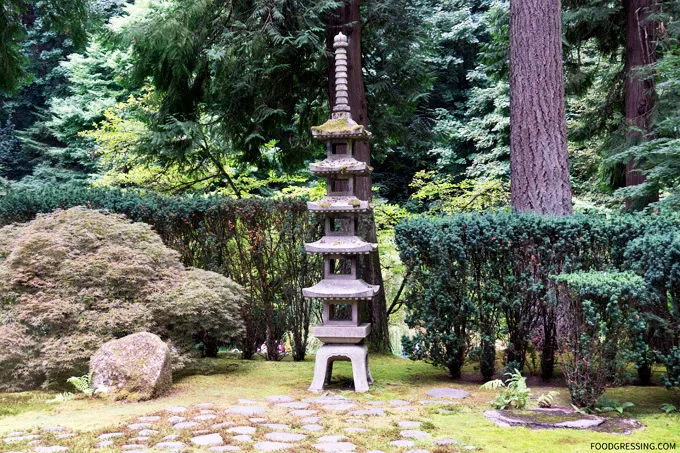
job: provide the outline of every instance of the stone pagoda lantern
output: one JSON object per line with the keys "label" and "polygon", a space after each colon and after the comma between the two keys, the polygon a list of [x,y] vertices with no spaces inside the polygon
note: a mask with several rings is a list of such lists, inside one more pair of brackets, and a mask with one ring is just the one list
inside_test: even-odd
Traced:
{"label": "stone pagoda lantern", "polygon": [[367,392],[372,381],[368,364],[368,351],[363,342],[372,329],[370,323],[360,323],[358,306],[361,301],[371,300],[379,290],[379,286],[371,285],[356,277],[358,256],[377,250],[377,244],[367,242],[357,236],[358,215],[371,211],[368,201],[359,200],[355,195],[355,177],[368,175],[371,169],[366,163],[357,161],[354,157],[354,142],[369,139],[371,133],[351,119],[347,80],[347,56],[348,40],[344,34],[340,33],[334,37],[336,101],[331,119],[321,126],[311,128],[313,137],[327,145],[327,159],[309,165],[311,172],[327,180],[327,196],[319,201],[307,203],[309,210],[325,217],[325,236],[319,240],[305,245],[306,252],[323,254],[324,260],[324,279],[313,287],[303,289],[303,297],[319,299],[324,303],[322,324],[316,326],[312,334],[325,344],[317,352],[313,382],[308,390],[321,393],[325,384],[330,382],[333,362],[338,360],[351,361],[356,392]]}

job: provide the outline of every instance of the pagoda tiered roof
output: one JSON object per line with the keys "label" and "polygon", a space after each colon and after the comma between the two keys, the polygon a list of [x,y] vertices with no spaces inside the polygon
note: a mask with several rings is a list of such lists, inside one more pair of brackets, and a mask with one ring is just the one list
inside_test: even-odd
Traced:
{"label": "pagoda tiered roof", "polygon": [[360,279],[343,279],[331,278],[329,279],[324,279],[312,287],[303,289],[303,296],[309,298],[325,299],[342,300],[351,299],[355,300],[359,299],[370,300],[379,290],[379,286],[371,285]]}
{"label": "pagoda tiered roof", "polygon": [[329,196],[317,201],[307,202],[308,211],[317,212],[326,212],[330,213],[349,212],[366,212],[372,209],[368,202],[360,200],[354,196]]}
{"label": "pagoda tiered roof", "polygon": [[331,119],[319,126],[313,126],[311,129],[313,138],[325,142],[335,139],[344,139],[367,140],[372,135],[364,126],[357,123],[350,117],[340,117]]}
{"label": "pagoda tiered roof", "polygon": [[356,236],[325,236],[316,242],[305,244],[305,250],[309,253],[342,254],[367,254],[377,249],[377,244],[367,242]]}
{"label": "pagoda tiered roof", "polygon": [[365,175],[369,173],[371,169],[366,163],[357,160],[351,157],[337,157],[333,158],[331,157],[319,162],[311,163],[309,168],[312,173],[320,175],[335,174],[344,174]]}

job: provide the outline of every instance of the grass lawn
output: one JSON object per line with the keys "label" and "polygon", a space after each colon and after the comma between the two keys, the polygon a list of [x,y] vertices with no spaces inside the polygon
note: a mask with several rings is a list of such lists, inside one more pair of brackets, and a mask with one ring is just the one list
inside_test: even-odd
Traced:
{"label": "grass lawn", "polygon": [[[629,435],[599,433],[566,429],[554,430],[532,430],[518,427],[506,428],[495,426],[482,415],[495,392],[480,389],[479,374],[469,371],[462,380],[452,381],[445,372],[422,362],[415,362],[391,356],[371,356],[371,369],[376,382],[368,394],[356,394],[349,390],[351,375],[350,363],[335,363],[335,376],[336,383],[329,391],[359,400],[360,405],[370,401],[398,399],[413,401],[416,410],[402,413],[385,404],[388,417],[368,417],[366,425],[356,425],[372,428],[371,432],[351,438],[359,452],[375,449],[386,451],[404,451],[387,445],[387,441],[399,439],[398,420],[415,420],[424,422],[421,429],[436,437],[448,437],[487,452],[591,452],[590,442],[675,442],[680,451],[680,415],[663,415],[658,407],[663,403],[671,403],[680,408],[680,392],[667,390],[662,387],[626,387],[609,390],[606,396],[636,404],[625,413],[647,426]],[[313,356],[305,361],[297,364],[287,359],[281,362],[243,361],[233,358],[204,360],[204,374],[178,377],[171,393],[156,400],[139,403],[114,402],[92,399],[78,399],[61,403],[47,403],[55,394],[44,392],[30,392],[18,394],[0,394],[0,436],[9,432],[35,430],[39,427],[58,425],[83,434],[60,441],[59,445],[69,446],[72,451],[92,451],[98,434],[122,429],[141,415],[161,414],[168,406],[188,406],[210,401],[218,408],[227,408],[236,404],[239,397],[262,401],[270,395],[288,395],[298,400],[311,397],[307,391],[313,372]],[[454,387],[468,391],[471,397],[444,405],[419,405],[420,400],[432,400],[425,391],[438,387]],[[535,397],[551,390],[560,391],[555,405],[568,405],[568,391],[562,386],[544,386],[539,379],[529,380],[535,408]],[[320,422],[325,428],[323,435],[342,434],[347,425],[343,416],[330,416]],[[289,423],[295,430],[301,423],[284,410],[275,407],[266,415],[271,423]],[[0,452],[31,450],[26,444],[0,444]],[[439,453],[461,451],[454,446],[437,446],[430,444],[422,448]],[[315,452],[311,440],[294,451]],[[119,447],[98,449],[102,452],[121,451]],[[251,444],[243,444],[242,451],[251,451]],[[450,413],[439,413],[441,408],[450,409]]]}

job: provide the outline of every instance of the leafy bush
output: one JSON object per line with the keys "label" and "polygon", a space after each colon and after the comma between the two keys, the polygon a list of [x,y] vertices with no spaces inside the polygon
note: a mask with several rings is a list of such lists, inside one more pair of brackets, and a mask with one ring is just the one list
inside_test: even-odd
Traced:
{"label": "leafy bush", "polygon": [[[12,190],[0,199],[0,225],[31,220],[36,214],[79,205],[124,214],[131,219],[152,225],[165,244],[178,252],[184,265],[212,271],[227,276],[245,288],[245,302],[240,306],[246,329],[238,341],[244,358],[251,358],[259,346],[266,341],[269,359],[279,359],[276,345],[287,333],[292,338],[294,360],[304,359],[313,311],[313,303],[301,296],[301,288],[311,286],[321,279],[320,256],[305,254],[304,242],[321,236],[320,224],[309,215],[304,200],[291,198],[277,199],[252,198],[237,200],[216,196],[163,196],[153,193],[100,188],[90,189],[73,187],[68,189]],[[202,350],[209,355],[216,353],[215,344],[203,343]]]}
{"label": "leafy bush", "polygon": [[592,409],[608,384],[620,381],[623,369],[629,360],[632,340],[631,325],[636,315],[632,313],[645,293],[645,283],[642,278],[631,272],[611,272],[593,271],[558,275],[554,280],[561,286],[563,296],[560,305],[563,322],[558,331],[562,367],[570,392],[572,400],[577,406]]}
{"label": "leafy bush", "polygon": [[60,386],[69,376],[85,374],[90,357],[104,342],[140,331],[151,331],[169,342],[178,359],[177,366],[192,354],[197,343],[222,343],[235,340],[244,331],[240,313],[244,298],[242,288],[225,277],[212,272],[195,269],[186,270],[179,260],[179,254],[165,246],[149,225],[131,222],[119,215],[79,207],[38,217],[27,224],[6,226],[0,230],[0,360],[0,390],[14,391],[43,386]]}
{"label": "leafy bush", "polygon": [[516,369],[511,373],[506,373],[509,378],[505,382],[500,379],[490,381],[481,386],[485,389],[502,389],[491,402],[492,407],[499,410],[504,410],[511,407],[520,410],[526,409],[528,399],[531,394],[529,389],[526,384],[526,377],[522,376],[520,371]]}

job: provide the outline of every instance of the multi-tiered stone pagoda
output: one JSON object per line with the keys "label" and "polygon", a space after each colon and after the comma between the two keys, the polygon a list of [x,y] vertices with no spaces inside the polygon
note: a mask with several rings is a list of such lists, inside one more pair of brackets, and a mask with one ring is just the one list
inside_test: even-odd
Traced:
{"label": "multi-tiered stone pagoda", "polygon": [[377,249],[377,244],[367,242],[357,236],[358,224],[358,215],[367,213],[371,208],[368,201],[360,200],[355,195],[355,177],[368,175],[371,169],[366,163],[357,161],[354,157],[354,145],[357,141],[368,140],[371,134],[352,119],[350,112],[347,75],[347,37],[340,32],[334,39],[336,100],[331,119],[321,126],[312,128],[313,137],[327,144],[327,159],[310,165],[310,171],[327,180],[327,196],[322,200],[308,203],[309,210],[325,217],[325,236],[319,240],[305,245],[307,253],[321,253],[324,257],[324,279],[313,287],[303,289],[303,296],[322,300],[324,305],[322,324],[315,326],[313,334],[325,344],[317,351],[314,378],[309,391],[320,392],[331,377],[333,362],[340,360],[351,361],[356,392],[367,392],[372,381],[368,364],[368,351],[363,342],[370,332],[371,324],[360,322],[358,305],[362,301],[371,300],[379,290],[378,286],[368,284],[357,276],[357,262],[359,255],[371,253]]}

